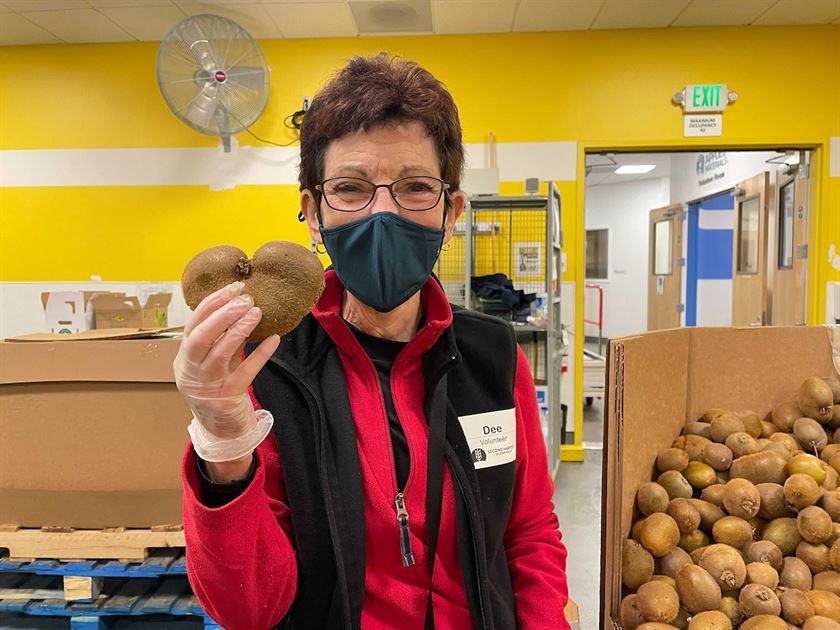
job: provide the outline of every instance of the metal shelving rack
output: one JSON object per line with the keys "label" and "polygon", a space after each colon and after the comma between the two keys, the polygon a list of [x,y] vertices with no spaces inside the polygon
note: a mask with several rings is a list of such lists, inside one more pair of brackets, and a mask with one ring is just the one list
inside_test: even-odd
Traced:
{"label": "metal shelving rack", "polygon": [[450,249],[441,256],[436,271],[451,302],[470,308],[477,308],[477,303],[472,294],[472,276],[504,272],[513,282],[515,288],[530,293],[545,293],[545,311],[544,324],[511,324],[519,340],[530,336],[532,370],[537,384],[545,386],[545,402],[548,412],[544,427],[550,471],[556,473],[560,460],[560,445],[565,441],[560,392],[563,356],[567,353],[562,341],[560,280],[562,240],[561,221],[561,196],[555,185],[549,182],[547,195],[506,196],[474,196],[469,198],[464,214],[457,224]]}

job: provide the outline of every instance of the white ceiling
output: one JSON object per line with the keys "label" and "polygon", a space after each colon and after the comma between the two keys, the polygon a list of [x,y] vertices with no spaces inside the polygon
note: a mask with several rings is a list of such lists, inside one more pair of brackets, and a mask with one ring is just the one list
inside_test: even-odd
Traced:
{"label": "white ceiling", "polygon": [[[587,154],[586,159],[586,167],[592,167],[585,180],[586,187],[622,183],[646,179],[669,178],[671,173],[671,153],[611,153],[607,155],[595,154]],[[625,175],[614,174],[619,165],[647,164],[656,166],[653,170],[645,174]],[[611,165],[611,161],[615,161],[616,165]]]}
{"label": "white ceiling", "polygon": [[256,38],[345,37],[374,34],[438,33],[444,34],[680,27],[714,25],[765,25],[840,24],[840,0],[0,0],[0,45],[99,42],[159,41],[174,23],[186,16],[201,13],[214,13],[235,20]]}

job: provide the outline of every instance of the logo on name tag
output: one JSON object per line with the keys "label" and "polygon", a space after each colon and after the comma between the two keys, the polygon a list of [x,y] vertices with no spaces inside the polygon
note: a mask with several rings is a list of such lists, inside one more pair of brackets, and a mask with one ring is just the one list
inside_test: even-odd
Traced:
{"label": "logo on name tag", "polygon": [[500,465],[515,461],[516,457],[516,422],[515,409],[509,409],[458,417],[468,443],[471,453],[471,457],[477,470],[484,468]]}

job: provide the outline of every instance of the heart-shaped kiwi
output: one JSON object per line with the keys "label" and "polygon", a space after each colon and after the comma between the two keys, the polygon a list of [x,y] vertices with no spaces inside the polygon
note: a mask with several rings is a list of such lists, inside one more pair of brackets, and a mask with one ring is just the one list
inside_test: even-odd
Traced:
{"label": "heart-shaped kiwi", "polygon": [[218,246],[202,251],[190,260],[184,270],[181,281],[185,301],[193,311],[206,296],[231,283],[241,280],[245,285],[241,293],[253,296],[254,304],[262,310],[262,320],[248,338],[249,342],[256,342],[275,334],[282,336],[294,329],[315,304],[324,288],[324,271],[319,259],[303,246],[285,241],[272,241],[257,249],[251,260],[240,248],[227,245]]}

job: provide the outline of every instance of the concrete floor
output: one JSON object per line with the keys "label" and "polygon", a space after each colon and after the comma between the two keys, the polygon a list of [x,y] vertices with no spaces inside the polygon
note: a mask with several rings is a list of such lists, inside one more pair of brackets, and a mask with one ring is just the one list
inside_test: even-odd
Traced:
{"label": "concrete floor", "polygon": [[554,502],[564,540],[569,552],[567,564],[567,572],[571,597],[580,607],[580,630],[595,630],[599,627],[600,601],[600,554],[602,459],[601,447],[603,436],[603,402],[595,399],[593,406],[584,408],[584,422],[583,439],[587,447],[583,463],[571,462],[562,463],[555,482]]}

